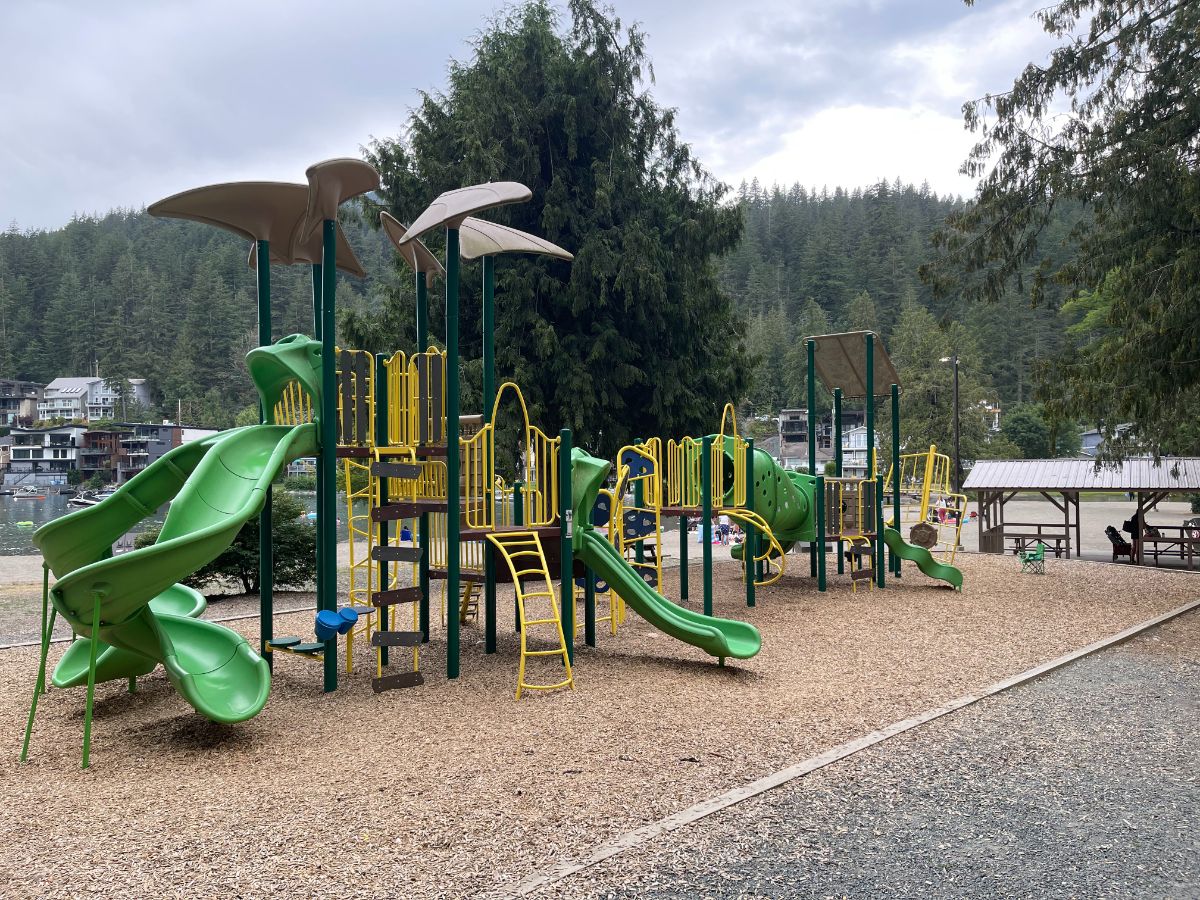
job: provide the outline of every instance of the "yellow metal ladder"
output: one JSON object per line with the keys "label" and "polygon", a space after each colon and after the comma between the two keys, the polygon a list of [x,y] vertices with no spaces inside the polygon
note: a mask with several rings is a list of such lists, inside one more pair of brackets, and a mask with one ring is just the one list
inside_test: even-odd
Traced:
{"label": "yellow metal ladder", "polygon": [[[574,689],[573,674],[553,585],[540,539],[536,531],[491,533],[486,537],[501,553],[512,575],[520,624],[521,653],[516,694],[518,701],[524,690],[551,690],[567,687]],[[560,656],[565,669],[566,679],[552,684],[530,684],[525,681],[526,664],[529,657],[545,657]],[[553,626],[557,648],[545,650],[529,650],[527,644],[530,628],[536,626]],[[549,614],[538,618],[528,618],[530,601],[541,601],[549,607]],[[544,590],[526,590],[522,579],[540,577],[546,586]]]}

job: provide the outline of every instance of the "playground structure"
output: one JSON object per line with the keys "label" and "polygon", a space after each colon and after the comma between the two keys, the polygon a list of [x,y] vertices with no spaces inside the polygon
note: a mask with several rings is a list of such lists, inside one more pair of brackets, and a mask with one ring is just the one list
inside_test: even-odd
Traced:
{"label": "playground structure", "polygon": [[[385,213],[380,223],[416,276],[417,352],[375,355],[335,346],[336,273],[364,274],[336,221],[339,204],[380,186],[377,172],[363,162],[344,158],[310,166],[307,185],[258,182],[216,185],[184,192],[150,206],[150,213],[213,224],[253,241],[249,262],[257,274],[260,346],[246,360],[261,399],[261,425],[231,430],[177,449],[94,506],[58,520],[36,533],[46,564],[40,664],[21,757],[26,758],[39,696],[44,693],[50,634],[60,614],[77,636],[51,677],[57,687],[87,684],[83,764],[88,764],[95,683],[139,677],[162,663],[171,682],[197,711],[215,721],[238,722],[258,714],[268,698],[273,665],[282,654],[321,662],[326,692],[338,686],[338,636],[345,636],[348,666],[357,641],[368,641],[376,655],[375,691],[421,685],[420,646],[430,638],[430,581],[441,580],[455,611],[446,617],[447,678],[460,676],[460,620],[478,600],[471,585],[481,585],[485,652],[496,652],[496,583],[513,580],[522,646],[517,691],[573,686],[575,578],[596,573],[610,593],[608,620],[614,629],[626,602],[653,626],[720,659],[753,657],[762,643],[753,625],[721,619],[687,610],[661,596],[661,561],[647,559],[648,537],[661,538],[661,444],[652,442],[622,450],[621,480],[634,486],[634,501],[626,505],[621,489],[604,494],[615,525],[625,521],[643,523],[602,536],[591,523],[610,465],[572,448],[569,429],[552,438],[530,423],[519,387],[494,385],[494,256],[505,253],[538,253],[569,261],[570,254],[546,241],[473,217],[485,209],[530,199],[529,189],[508,181],[443,193],[408,229]],[[314,640],[274,635],[271,536],[271,483],[287,463],[301,456],[317,458],[317,611]],[[257,649],[229,629],[199,619],[204,598],[177,583],[227,548],[242,525],[257,514],[260,526],[260,633]],[[483,259],[483,408],[491,416],[460,416],[458,306],[461,259]],[[315,339],[296,335],[272,342],[270,263],[312,265]],[[502,398],[513,395],[524,417],[519,478],[508,486],[496,473],[496,417]],[[349,605],[338,610],[336,526],[338,465],[346,482],[351,551]],[[112,558],[112,542],[171,498],[175,499],[156,544]],[[445,351],[433,347],[428,311],[428,288],[443,273],[446,291]],[[525,681],[528,658],[560,657],[567,679],[543,686]],[[595,578],[584,577],[585,643],[596,642]],[[445,228],[447,254],[444,269],[418,239],[431,228]],[[548,625],[556,631],[557,650],[531,650],[524,640],[529,628]],[[412,667],[385,673],[393,647],[412,650]],[[530,612],[530,600],[554,600],[554,574],[560,575],[559,603],[547,613]],[[715,475],[741,483],[720,457]],[[398,607],[412,609],[412,627],[402,626]],[[525,580],[545,583],[545,591],[530,590]],[[692,453],[688,466],[709,468]]]}
{"label": "playground structure", "polygon": [[[793,546],[807,542],[818,591],[826,590],[826,542],[836,542],[839,573],[847,547],[852,583],[884,586],[883,547],[889,547],[895,574],[903,558],[960,588],[962,575],[884,525],[884,482],[871,449],[867,477],[843,477],[839,438],[835,475],[790,473],[739,434],[732,404],[725,405],[718,432],[702,437],[638,440],[618,451],[614,486],[602,487],[613,466],[573,447],[570,429],[553,436],[532,423],[520,388],[511,382],[495,387],[495,256],[527,252],[570,262],[572,254],[542,239],[475,217],[482,210],[530,199],[529,189],[510,181],[442,193],[409,228],[384,212],[380,224],[415,277],[417,348],[377,355],[335,345],[336,273],[364,274],[335,219],[340,203],[379,187],[378,173],[361,161],[344,158],[310,166],[307,185],[254,182],[217,185],[185,192],[150,206],[150,213],[214,224],[253,241],[249,264],[257,271],[260,346],[246,357],[261,403],[261,425],[227,431],[171,452],[99,504],[43,527],[34,538],[59,582],[44,591],[41,663],[21,757],[26,757],[55,616],[64,616],[77,637],[52,675],[56,687],[87,685],[83,765],[87,766],[95,682],[139,677],[162,663],[173,685],[197,711],[218,722],[239,722],[258,714],[268,698],[273,663],[286,656],[321,662],[326,692],[338,686],[338,637],[345,637],[347,670],[362,641],[375,651],[375,692],[421,685],[420,647],[430,639],[431,583],[442,583],[447,678],[459,678],[463,622],[482,618],[485,654],[497,652],[497,583],[513,583],[520,658],[516,692],[574,687],[577,588],[582,592],[584,644],[595,647],[599,620],[615,634],[627,605],[658,629],[719,659],[751,658],[762,640],[752,624],[713,617],[712,518],[725,515],[745,527],[745,540],[731,552],[742,564],[747,606],[755,606],[755,590],[781,579]],[[317,460],[317,608],[313,639],[274,635],[271,533],[271,483],[289,460],[312,456]],[[199,620],[204,599],[177,584],[228,547],[243,524],[257,514],[260,526],[260,631],[257,649],[230,630]],[[870,332],[809,339],[809,433],[815,433],[815,377],[833,387],[836,422],[843,393],[866,398],[868,446],[873,448],[876,368],[891,382],[894,448],[898,445],[898,380],[881,345]],[[459,281],[463,260],[482,260],[482,414],[462,415],[459,382]],[[272,342],[270,263],[312,265],[314,338],[296,335]],[[113,558],[110,547],[119,536],[171,498],[175,500],[156,544]],[[662,596],[663,520],[680,519],[680,603]],[[348,604],[339,609],[336,536],[338,468],[345,484],[350,559]],[[688,520],[700,517],[703,587],[702,612],[689,610]],[[444,275],[446,297],[444,351],[433,344],[427,290]],[[522,415],[516,447],[497,447],[499,411],[507,400]],[[566,675],[544,684],[527,681],[528,662],[546,657]],[[446,231],[444,267],[419,239],[435,227]],[[516,478],[508,484],[497,470],[497,457],[516,459]],[[548,650],[527,641],[533,628],[549,633]],[[390,651],[409,650],[412,662],[393,669]],[[608,616],[597,618],[597,594],[608,594]],[[892,490],[893,522],[901,522],[899,490]],[[935,480],[927,477],[922,496],[927,505]]]}
{"label": "playground structure", "polygon": [[889,467],[884,489],[889,495],[898,490],[900,499],[899,525],[893,517],[887,520],[888,526],[908,535],[908,542],[937,554],[946,562],[952,564],[960,544],[961,531],[967,507],[967,497],[952,490],[951,483],[952,461],[948,455],[938,453],[935,445],[930,445],[928,452],[903,454]]}

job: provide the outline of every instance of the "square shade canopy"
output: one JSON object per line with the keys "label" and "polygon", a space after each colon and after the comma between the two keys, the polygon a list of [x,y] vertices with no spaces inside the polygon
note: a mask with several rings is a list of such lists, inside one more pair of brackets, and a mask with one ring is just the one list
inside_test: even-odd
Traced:
{"label": "square shade canopy", "polygon": [[[851,399],[864,398],[868,395],[866,365],[866,336],[872,332],[859,331],[854,332],[813,336],[806,339],[815,342],[814,362],[817,376],[830,391],[841,387],[844,397]],[[891,384],[900,384],[899,377],[879,335],[874,335],[874,396],[889,395]]]}

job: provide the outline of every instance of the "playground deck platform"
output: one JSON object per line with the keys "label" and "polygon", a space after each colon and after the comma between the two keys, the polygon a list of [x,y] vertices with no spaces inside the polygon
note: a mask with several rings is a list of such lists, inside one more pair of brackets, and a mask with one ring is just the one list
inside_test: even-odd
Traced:
{"label": "playground deck platform", "polygon": [[[1047,576],[1021,576],[1012,555],[962,554],[965,590],[957,594],[909,569],[885,590],[851,592],[849,579],[831,576],[824,596],[798,574],[758,592],[758,606],[747,610],[736,564],[716,567],[716,614],[748,620],[763,632],[762,653],[721,669],[699,651],[663,636],[632,616],[615,638],[602,629],[597,648],[576,647],[576,689],[513,702],[518,640],[511,630],[510,588],[501,588],[499,653],[486,656],[478,627],[463,628],[463,679],[430,678],[419,690],[374,695],[368,654],[335,694],[323,694],[309,661],[277,659],[271,700],[258,718],[232,727],[196,716],[159,673],[141,680],[135,695],[116,682],[98,686],[91,771],[78,771],[82,692],[52,690],[41,702],[30,763],[19,767],[15,742],[0,764],[7,809],[0,832],[11,854],[0,884],[6,898],[106,894],[118,883],[126,895],[254,895],[282,889],[301,895],[434,897],[485,895],[510,888],[530,874],[704,799],[1179,606],[1200,593],[1194,574],[1076,561],[1047,564]],[[11,688],[0,700],[0,728],[20,735],[37,661],[35,647],[0,651],[0,679]],[[437,673],[444,662],[443,632],[437,626],[421,667]],[[311,612],[278,617],[276,633],[311,629]],[[255,619],[229,623],[249,637],[257,633]],[[667,570],[666,594],[675,594],[677,571]],[[789,562],[807,576],[807,559],[793,555]]]}

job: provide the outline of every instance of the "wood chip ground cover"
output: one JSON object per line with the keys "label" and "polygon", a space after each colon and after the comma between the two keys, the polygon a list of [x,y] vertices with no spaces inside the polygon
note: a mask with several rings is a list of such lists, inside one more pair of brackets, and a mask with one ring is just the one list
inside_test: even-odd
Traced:
{"label": "wood chip ground cover", "polygon": [[[511,629],[511,595],[501,594],[499,654],[485,656],[478,627],[464,628],[462,679],[446,682],[441,629],[421,656],[428,683],[420,689],[374,695],[369,683],[373,667],[365,654],[334,695],[321,693],[319,666],[287,655],[277,661],[271,699],[258,719],[235,726],[214,725],[189,710],[160,672],[142,680],[135,695],[116,682],[98,686],[91,772],[78,771],[84,691],[51,691],[41,702],[29,764],[16,762],[38,658],[34,648],[0,652],[0,726],[10,749],[0,761],[4,806],[0,832],[10,858],[0,877],[0,896],[258,896],[276,889],[313,897],[460,897],[514,884],[532,871],[847,739],[983,686],[1195,598],[1196,575],[1052,560],[1044,577],[1020,576],[1013,557],[960,556],[968,589],[958,595],[912,571],[885,591],[851,593],[847,581],[834,576],[825,596],[800,576],[759,591],[759,606],[746,610],[737,568],[727,562],[716,569],[716,613],[753,622],[764,634],[760,656],[722,670],[700,652],[655,631],[632,615],[617,638],[602,630],[597,649],[577,649],[575,690],[513,700],[518,642]],[[311,634],[311,613],[277,618],[276,633]],[[258,631],[254,619],[230,623],[250,637]],[[667,594],[676,594],[675,574],[668,574]]]}

